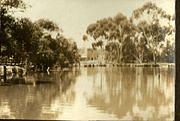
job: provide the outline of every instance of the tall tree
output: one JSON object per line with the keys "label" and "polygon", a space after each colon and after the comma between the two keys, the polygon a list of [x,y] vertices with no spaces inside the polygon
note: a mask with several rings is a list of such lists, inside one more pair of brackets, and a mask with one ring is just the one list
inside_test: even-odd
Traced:
{"label": "tall tree", "polygon": [[145,38],[147,48],[150,50],[153,55],[153,60],[156,65],[157,59],[157,57],[160,56],[160,51],[162,46],[162,42],[166,40],[165,39],[167,35],[172,33],[173,29],[173,28],[170,24],[170,23],[174,18],[173,16],[168,14],[162,9],[156,6],[156,4],[149,2],[137,9],[133,11],[133,13],[131,19],[135,24],[136,22],[139,29],[143,34],[144,40]]}
{"label": "tall tree", "polygon": [[130,36],[133,36],[134,32],[133,32],[135,28],[132,23],[128,20],[126,16],[125,17],[122,13],[118,13],[115,17],[111,18],[112,17],[102,19],[97,21],[97,22],[88,26],[86,31],[87,35],[91,36],[95,41],[99,41],[106,40],[108,43],[108,41],[112,41],[116,42],[116,40],[119,44],[117,51],[117,62],[121,62],[123,58],[123,47],[125,43],[126,39],[128,41],[127,37],[128,38],[130,38]]}

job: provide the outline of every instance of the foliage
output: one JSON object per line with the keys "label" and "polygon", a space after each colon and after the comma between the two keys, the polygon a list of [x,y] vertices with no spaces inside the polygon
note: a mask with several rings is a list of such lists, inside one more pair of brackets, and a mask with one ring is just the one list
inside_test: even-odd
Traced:
{"label": "foliage", "polygon": [[68,66],[79,61],[79,56],[77,47],[76,43],[69,39],[65,38],[62,34],[62,30],[54,22],[47,19],[41,19],[34,22],[27,18],[23,18],[19,19],[12,16],[12,11],[14,11],[17,9],[21,9],[25,10],[26,6],[26,4],[21,0],[2,0],[1,3],[2,4],[1,15],[0,44],[0,52],[1,60],[6,57],[6,62],[10,60],[11,58],[11,62],[20,64],[25,64],[29,66],[35,66],[36,69],[44,71],[49,67],[59,66],[62,67]]}
{"label": "foliage", "polygon": [[[160,51],[162,47],[162,42],[165,41],[166,36],[172,33],[173,31],[173,29],[170,23],[173,19],[173,16],[169,15],[163,10],[155,5],[154,3],[148,2],[140,8],[139,8],[135,10],[134,11],[131,19],[137,20],[138,25],[137,25],[141,33],[142,31],[143,35],[146,45],[148,49],[149,50],[150,50],[153,55],[153,60],[156,64],[157,56],[160,56]],[[143,16],[146,16],[144,15],[148,16],[148,20],[142,20]],[[162,25],[161,23],[166,21],[166,25]],[[141,20],[138,19],[142,18],[141,19]]]}
{"label": "foliage", "polygon": [[[162,51],[166,51],[164,46],[167,41],[168,41],[167,37],[173,35],[174,31],[174,27],[171,25],[174,20],[174,16],[172,15],[167,14],[164,10],[158,7],[153,3],[149,2],[148,2],[141,7],[133,11],[132,17],[128,18],[126,16],[121,13],[119,13],[115,16],[101,19],[94,23],[90,24],[87,28],[86,33],[83,38],[87,39],[89,37],[84,37],[88,36],[94,40],[93,44],[92,45],[95,50],[97,46],[103,46],[96,43],[99,43],[99,41],[105,43],[105,49],[108,51],[109,55],[115,54],[117,56],[113,57],[109,56],[110,59],[119,63],[124,62],[136,62],[140,63],[145,62],[151,62],[153,61],[155,63],[160,60],[161,56],[164,56],[161,54],[165,54],[166,53]],[[173,50],[172,46],[167,46],[172,50]],[[175,39],[171,39],[172,42]],[[165,58],[164,61],[168,61]],[[167,55],[170,56],[170,53]]]}

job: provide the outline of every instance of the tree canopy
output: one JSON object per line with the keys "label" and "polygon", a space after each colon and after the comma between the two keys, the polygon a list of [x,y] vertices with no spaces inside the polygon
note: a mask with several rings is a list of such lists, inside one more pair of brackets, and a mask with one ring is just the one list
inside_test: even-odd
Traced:
{"label": "tree canopy", "polygon": [[[136,62],[140,63],[145,62],[152,62],[156,63],[158,61],[167,61],[166,59],[162,59],[162,57],[166,48],[171,46],[173,48],[172,43],[170,45],[169,41],[173,41],[174,37],[170,40],[168,38],[169,36],[173,37],[174,29],[172,25],[174,19],[174,15],[170,15],[165,12],[162,8],[160,8],[153,3],[147,2],[141,7],[137,9],[132,12],[132,16],[128,18],[124,14],[120,13],[120,12],[113,17],[103,18],[94,23],[90,24],[87,28],[86,33],[83,38],[86,38],[83,40],[87,40],[91,38],[95,41],[92,43],[93,48],[98,45],[99,41],[105,43],[105,48],[109,53],[109,55],[115,54],[116,56],[112,59],[109,60],[119,63],[124,62]],[[169,49],[169,51],[173,51],[174,49]],[[172,54],[174,52],[168,52]]]}
{"label": "tree canopy", "polygon": [[63,36],[62,31],[62,30],[57,24],[50,20],[46,19],[40,19],[34,22],[33,22],[28,18],[15,18],[12,14],[17,11],[15,10],[21,10],[19,11],[25,10],[27,5],[22,1],[24,0],[1,0],[1,13],[0,46],[0,51],[1,61],[6,63],[10,61],[12,62],[10,63],[26,64],[30,67],[31,66],[35,66],[36,69],[45,71],[48,67],[52,67],[57,66],[63,67],[68,66],[79,61],[79,56],[77,47],[76,43],[69,39]]}

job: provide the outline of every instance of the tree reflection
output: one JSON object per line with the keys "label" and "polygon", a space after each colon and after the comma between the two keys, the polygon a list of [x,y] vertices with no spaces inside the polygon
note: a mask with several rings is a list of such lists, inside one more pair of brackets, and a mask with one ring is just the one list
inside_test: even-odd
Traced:
{"label": "tree reflection", "polygon": [[0,89],[0,118],[39,119],[58,119],[65,118],[70,119],[71,115],[75,118],[80,118],[78,114],[82,114],[84,118],[89,117],[96,115],[93,117],[100,118],[104,116],[108,118],[113,119],[132,120],[130,119],[139,120],[159,120],[172,119],[174,114],[173,115],[174,95],[174,69],[168,68],[148,68],[150,67],[143,68],[139,67],[135,68],[125,67],[114,67],[110,68],[102,67],[95,68],[74,69],[60,73],[55,72],[50,74],[50,75],[42,73],[36,74],[30,74],[25,78],[30,81],[41,80],[45,80],[55,82],[55,83],[32,85],[25,85],[3,86]]}
{"label": "tree reflection", "polygon": [[73,88],[75,81],[75,77],[80,74],[79,73],[78,71],[74,72],[70,71],[69,72],[65,72],[62,74],[57,73],[53,73],[49,75],[43,73],[37,74],[33,74],[29,75],[26,79],[32,80],[36,80],[40,79],[42,80],[46,79],[47,80],[57,82],[54,84],[42,84],[34,86],[32,85],[21,85],[5,86],[0,88],[0,112],[3,112],[4,109],[8,107],[8,112],[4,113],[0,113],[0,117],[2,118],[6,118],[31,119],[55,119],[62,112],[58,110],[52,110],[56,107],[55,103],[57,99],[60,103],[66,102],[67,103],[73,103],[75,96],[75,94]]}
{"label": "tree reflection", "polygon": [[[105,68],[97,73],[101,75],[105,76],[104,81],[102,81],[103,88],[97,83],[99,78],[95,77],[92,79],[96,79],[95,84],[93,84],[93,96],[88,98],[88,104],[95,106],[99,110],[105,111],[107,113],[111,114],[115,114],[119,119],[123,119],[129,113],[133,119],[144,120],[151,120],[156,119],[163,120],[169,117],[173,118],[173,99],[174,91],[173,93],[174,74],[172,69],[158,68],[126,68]],[[167,112],[163,114],[163,110]]]}

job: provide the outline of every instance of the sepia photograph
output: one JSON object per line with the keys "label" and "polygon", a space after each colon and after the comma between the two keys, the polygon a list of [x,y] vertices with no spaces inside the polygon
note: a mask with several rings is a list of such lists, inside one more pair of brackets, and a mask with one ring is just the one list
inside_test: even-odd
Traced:
{"label": "sepia photograph", "polygon": [[174,121],[175,117],[175,24],[175,0],[0,0],[0,119],[45,120],[91,120],[148,121]]}

